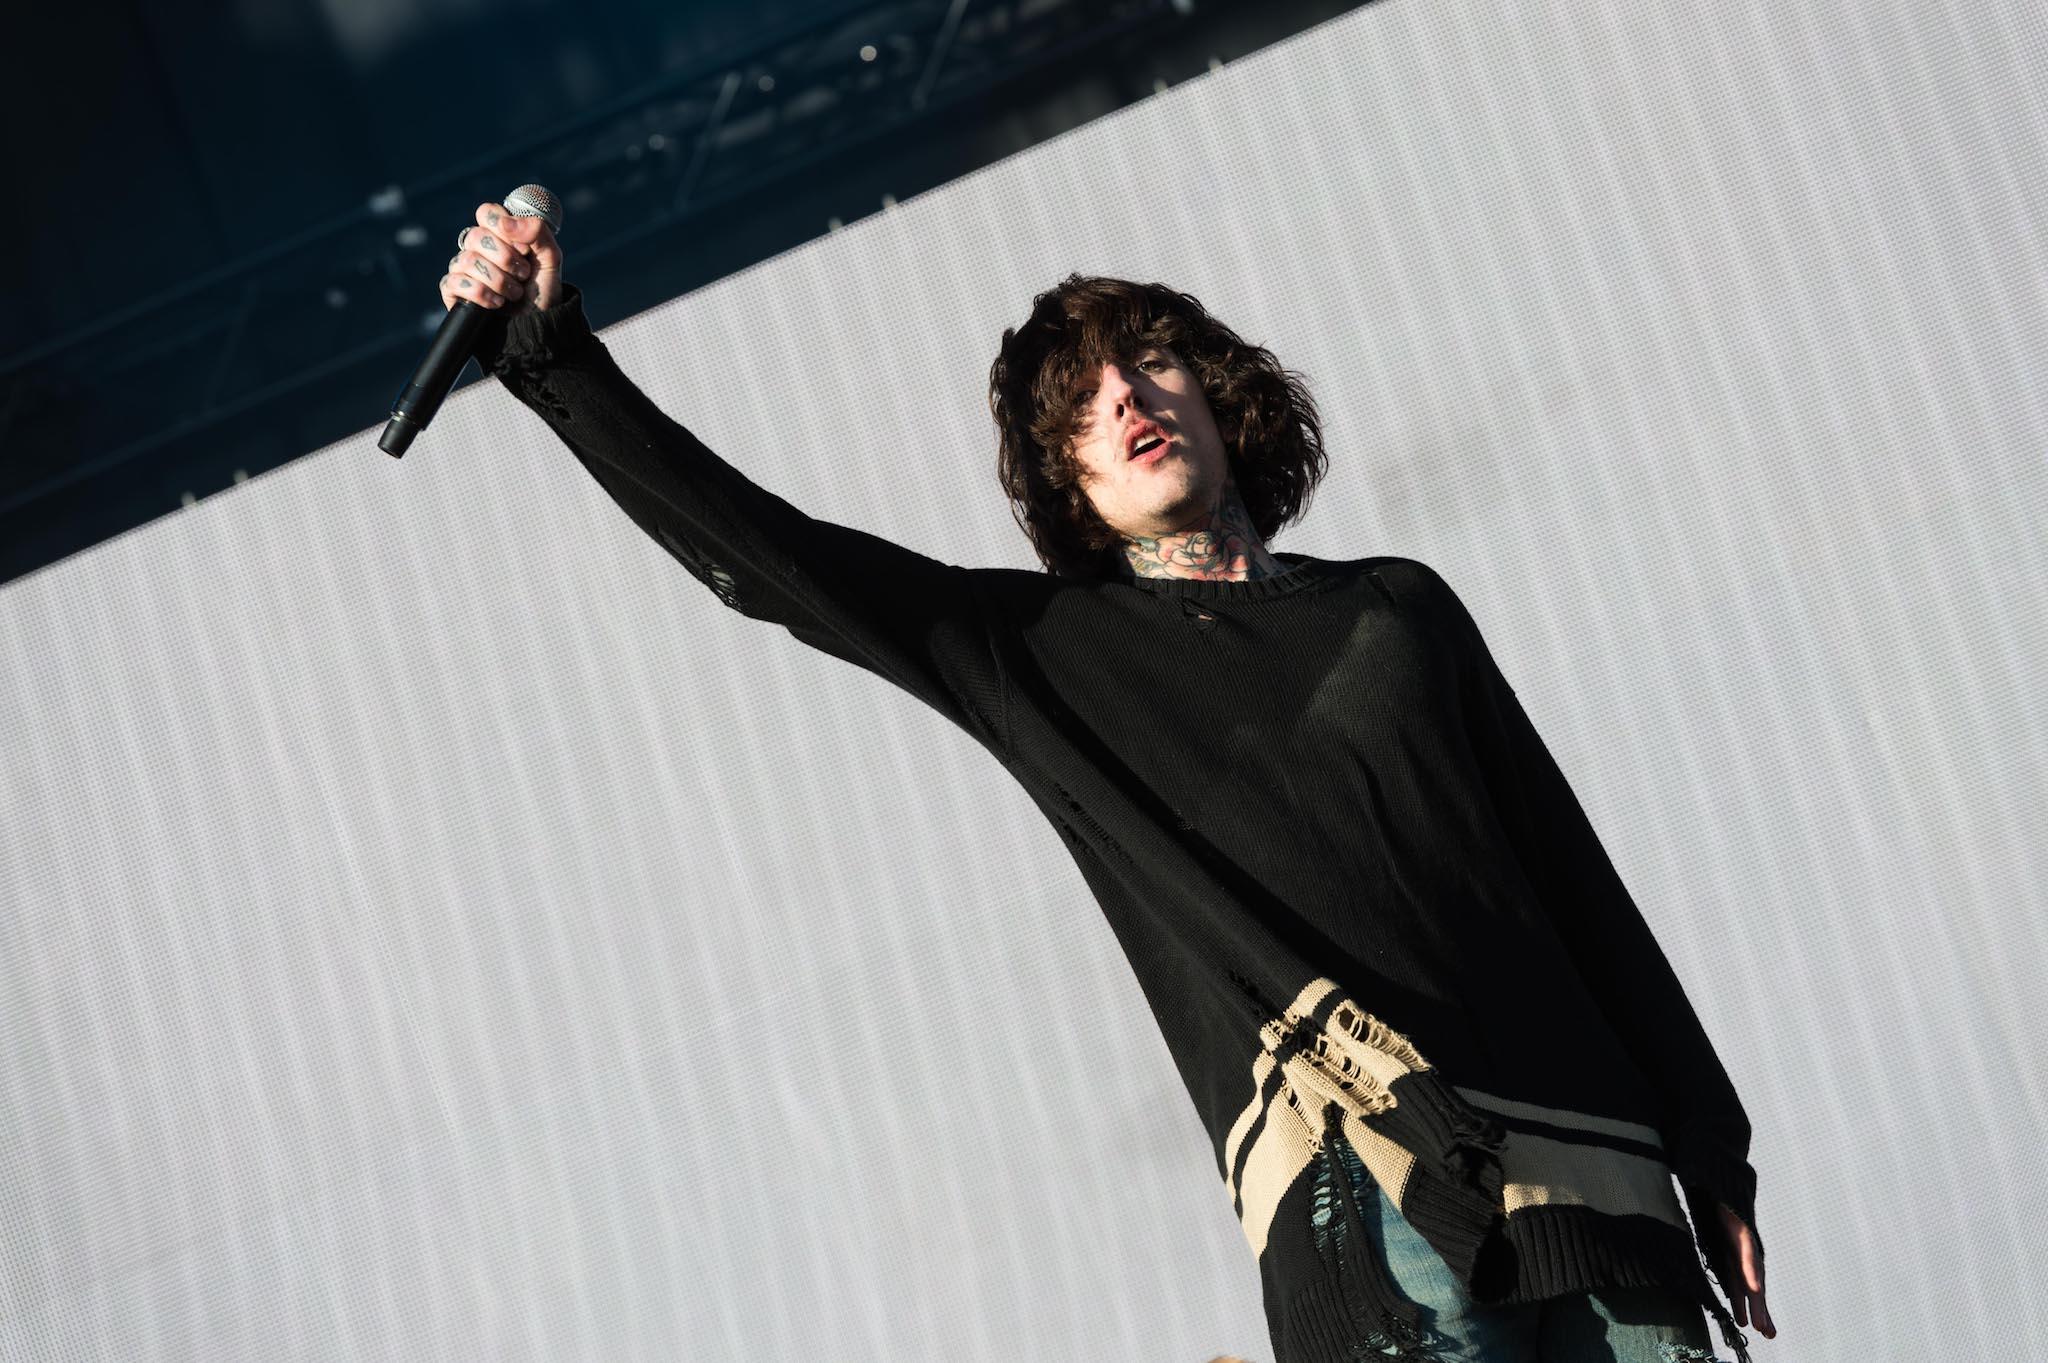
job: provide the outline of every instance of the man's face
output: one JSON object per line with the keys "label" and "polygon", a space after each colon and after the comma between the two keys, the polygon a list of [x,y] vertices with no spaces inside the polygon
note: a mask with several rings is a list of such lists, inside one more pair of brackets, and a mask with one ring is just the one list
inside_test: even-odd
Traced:
{"label": "man's face", "polygon": [[[1228,455],[1206,398],[1194,374],[1170,348],[1148,347],[1127,360],[1106,363],[1092,380],[1083,378],[1082,424],[1073,448],[1082,468],[1082,487],[1102,520],[1127,538],[1157,537],[1177,532],[1215,513],[1229,474]],[[1163,438],[1151,449],[1142,448],[1153,434]]]}

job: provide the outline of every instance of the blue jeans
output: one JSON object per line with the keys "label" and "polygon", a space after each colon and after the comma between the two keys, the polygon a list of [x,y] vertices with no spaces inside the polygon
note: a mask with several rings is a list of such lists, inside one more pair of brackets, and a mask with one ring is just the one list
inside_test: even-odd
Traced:
{"label": "blue jeans", "polygon": [[1381,1254],[1401,1292],[1422,1306],[1421,1333],[1444,1363],[1715,1363],[1703,1309],[1680,1295],[1660,1288],[1601,1289],[1519,1306],[1484,1306],[1474,1302],[1431,1246],[1407,1224],[1386,1194],[1368,1178],[1358,1187],[1360,1212],[1375,1253]]}

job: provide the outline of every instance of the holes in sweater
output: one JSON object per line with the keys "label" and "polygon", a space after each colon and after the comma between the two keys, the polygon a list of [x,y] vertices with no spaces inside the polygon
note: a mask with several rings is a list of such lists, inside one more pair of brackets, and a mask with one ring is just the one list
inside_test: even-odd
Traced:
{"label": "holes in sweater", "polygon": [[1312,1193],[1311,1220],[1318,1249],[1343,1263],[1347,1223],[1341,1214],[1340,1193],[1336,1180],[1341,1177],[1348,1180],[1354,1198],[1361,1198],[1375,1186],[1348,1139],[1326,1140],[1317,1154]]}
{"label": "holes in sweater", "polygon": [[1269,1003],[1262,992],[1249,978],[1234,970],[1226,970],[1226,976],[1239,990],[1256,1004],[1260,1015],[1265,1018],[1282,1011]]}
{"label": "holes in sweater", "polygon": [[737,587],[730,573],[721,566],[707,562],[706,567],[707,580],[712,589],[728,607],[738,609],[739,603]]}
{"label": "holes in sweater", "polygon": [[677,559],[700,581],[710,588],[723,604],[737,611],[742,609],[736,582],[727,569],[703,555],[693,546],[670,531],[669,527],[663,526],[659,528],[660,537]]}
{"label": "holes in sweater", "polygon": [[[1345,1108],[1362,1116],[1387,1110],[1395,1103],[1381,1078],[1364,1064],[1360,1051],[1367,1048],[1395,1060],[1404,1068],[1415,1072],[1429,1068],[1405,1037],[1347,1000],[1332,1009],[1332,1029],[1309,1033],[1309,1018],[1292,1010],[1262,1029],[1262,1039],[1285,1065],[1304,1060],[1316,1077],[1297,1076],[1327,1098],[1332,1087],[1343,1095]],[[1287,1087],[1290,1102],[1294,1102],[1291,1083]]]}

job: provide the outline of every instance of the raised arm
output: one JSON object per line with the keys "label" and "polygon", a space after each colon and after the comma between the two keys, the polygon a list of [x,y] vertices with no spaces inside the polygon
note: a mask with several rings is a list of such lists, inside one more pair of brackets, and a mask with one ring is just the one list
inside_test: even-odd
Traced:
{"label": "raised arm", "polygon": [[[442,286],[444,301],[466,296],[501,311],[478,346],[478,360],[547,424],[628,516],[729,607],[748,617],[781,625],[802,642],[874,672],[930,705],[984,742],[1004,747],[1001,675],[991,645],[988,613],[969,572],[859,530],[813,518],[751,481],[658,408],[619,368],[588,322],[580,289],[566,281],[518,274],[523,260],[530,272],[542,252],[560,258],[544,222],[492,215],[497,206],[486,203]],[[511,292],[482,299],[478,263],[490,269]]]}

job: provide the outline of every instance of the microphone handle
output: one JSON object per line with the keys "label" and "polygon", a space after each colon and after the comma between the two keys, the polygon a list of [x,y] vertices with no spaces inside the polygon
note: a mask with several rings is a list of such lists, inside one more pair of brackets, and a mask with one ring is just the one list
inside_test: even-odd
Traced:
{"label": "microphone handle", "polygon": [[476,341],[490,318],[490,310],[470,300],[458,300],[444,317],[423,360],[393,403],[390,419],[379,440],[379,448],[399,459],[417,434],[429,424],[472,355]]}

